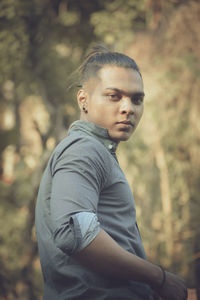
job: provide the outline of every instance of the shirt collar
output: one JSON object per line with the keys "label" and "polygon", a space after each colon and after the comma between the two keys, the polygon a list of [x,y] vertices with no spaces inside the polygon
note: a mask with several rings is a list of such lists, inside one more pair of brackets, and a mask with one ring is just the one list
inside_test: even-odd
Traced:
{"label": "shirt collar", "polygon": [[90,122],[83,120],[78,120],[74,122],[73,122],[70,127],[69,130],[69,135],[70,133],[70,132],[75,130],[79,130],[88,134],[89,135],[94,137],[104,145],[111,154],[115,155],[118,143],[114,142],[110,137],[107,129],[99,126],[91,122]]}

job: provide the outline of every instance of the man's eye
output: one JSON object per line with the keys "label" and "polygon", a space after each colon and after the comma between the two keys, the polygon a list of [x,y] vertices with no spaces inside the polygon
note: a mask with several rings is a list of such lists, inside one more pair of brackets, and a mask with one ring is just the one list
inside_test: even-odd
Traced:
{"label": "man's eye", "polygon": [[143,96],[135,96],[132,98],[132,102],[139,105],[140,104],[143,102]]}
{"label": "man's eye", "polygon": [[110,100],[116,101],[120,100],[120,96],[116,94],[109,94],[108,97]]}

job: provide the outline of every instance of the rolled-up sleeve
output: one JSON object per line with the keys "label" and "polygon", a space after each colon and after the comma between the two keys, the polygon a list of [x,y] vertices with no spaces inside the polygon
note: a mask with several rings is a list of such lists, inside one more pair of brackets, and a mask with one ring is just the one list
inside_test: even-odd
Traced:
{"label": "rolled-up sleeve", "polygon": [[109,173],[108,168],[108,164],[105,164],[105,150],[100,147],[90,139],[83,139],[56,155],[51,165],[52,171],[52,187],[50,205],[50,210],[53,227],[53,238],[56,245],[59,248],[68,255],[71,255],[84,248],[93,240],[100,230],[100,226],[96,215],[99,198],[99,195],[106,182],[107,177]]}
{"label": "rolled-up sleeve", "polygon": [[57,247],[67,254],[71,255],[83,249],[89,245],[94,239],[100,231],[100,225],[98,221],[97,217],[94,213],[88,212],[81,212],[70,216],[70,220],[58,227],[54,233],[54,241]]}

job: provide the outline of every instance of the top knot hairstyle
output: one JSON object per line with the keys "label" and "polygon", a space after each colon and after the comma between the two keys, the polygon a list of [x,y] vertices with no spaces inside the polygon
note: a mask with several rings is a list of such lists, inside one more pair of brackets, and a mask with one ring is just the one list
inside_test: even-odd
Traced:
{"label": "top knot hairstyle", "polygon": [[[86,56],[83,61],[79,68],[72,74],[79,78],[77,83],[77,80],[76,83],[78,87],[82,87],[90,78],[97,76],[99,70],[106,65],[121,67],[126,68],[130,68],[138,72],[142,78],[140,71],[138,66],[134,60],[128,56],[124,54],[116,52],[113,52],[109,50],[105,47],[101,45],[97,45],[92,48],[91,49]],[[73,83],[70,87],[74,85]]]}
{"label": "top knot hairstyle", "polygon": [[132,68],[132,69],[137,71],[140,75],[142,78],[139,68],[134,60],[128,56],[127,55],[116,52],[112,52],[110,51],[105,47],[101,45],[97,45],[92,48],[87,55],[78,70],[79,71],[80,79],[80,84],[83,85],[90,78],[97,75],[98,71],[103,67],[106,65],[121,67],[126,68]]}

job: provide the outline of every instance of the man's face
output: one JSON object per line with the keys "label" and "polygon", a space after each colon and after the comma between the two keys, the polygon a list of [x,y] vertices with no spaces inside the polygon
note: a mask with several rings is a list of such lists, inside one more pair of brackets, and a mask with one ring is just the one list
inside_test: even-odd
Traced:
{"label": "man's face", "polygon": [[143,113],[143,96],[144,98],[143,84],[142,80],[138,72],[130,68],[126,68],[114,66],[106,66],[99,70],[98,76],[93,79],[90,79],[83,89],[78,92],[78,100],[81,111],[84,105],[87,110],[87,113],[81,112],[81,119],[87,120],[107,129],[111,139],[117,142],[128,140],[136,128],[140,120]]}

